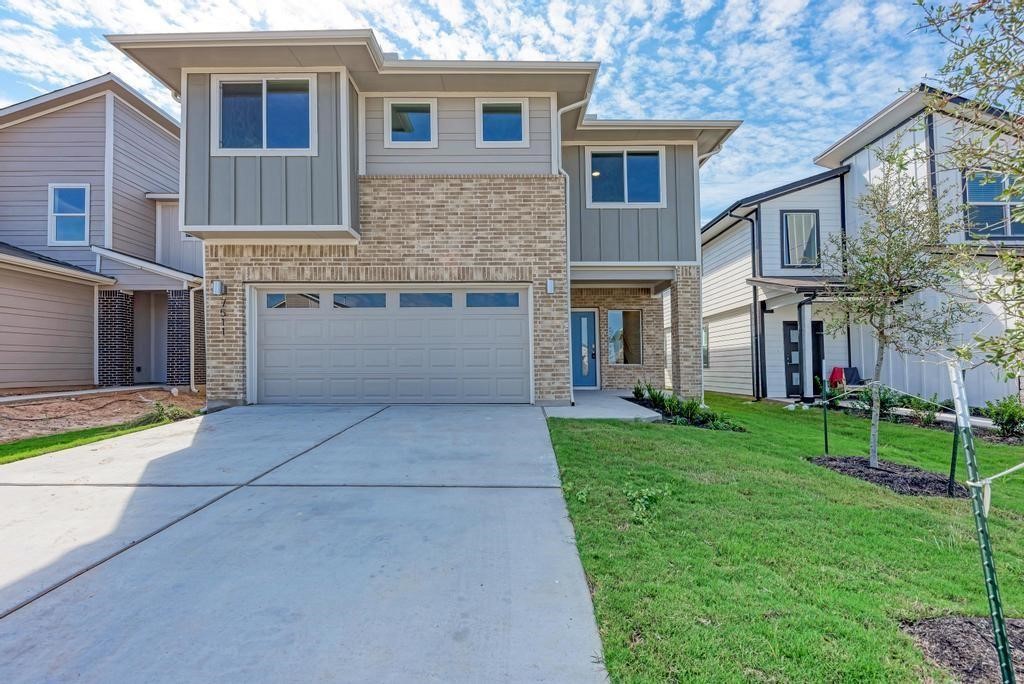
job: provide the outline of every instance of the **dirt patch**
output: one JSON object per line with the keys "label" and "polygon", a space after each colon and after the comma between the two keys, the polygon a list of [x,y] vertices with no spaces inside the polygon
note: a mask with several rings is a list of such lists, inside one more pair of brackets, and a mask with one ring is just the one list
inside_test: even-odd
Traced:
{"label": "dirt patch", "polygon": [[[904,624],[903,629],[913,638],[929,660],[952,673],[957,680],[964,682],[1001,682],[998,659],[993,640],[991,623],[988,618],[951,616],[918,621]],[[1007,619],[1007,631],[1011,646],[1013,668],[1018,679],[1024,678],[1024,619]]]}
{"label": "dirt patch", "polygon": [[[948,477],[911,466],[881,461],[878,468],[871,468],[868,459],[861,457],[824,456],[811,459],[813,463],[850,476],[879,485],[887,487],[897,493],[906,495],[929,496],[947,496]],[[967,498],[969,493],[966,487],[958,483],[954,483],[953,494],[954,498]]]}
{"label": "dirt patch", "polygon": [[150,411],[157,400],[167,405],[175,405],[193,413],[205,405],[205,395],[201,390],[197,395],[183,390],[175,397],[170,391],[161,389],[147,389],[106,394],[44,399],[0,406],[0,443],[80,429],[118,424],[134,419]]}

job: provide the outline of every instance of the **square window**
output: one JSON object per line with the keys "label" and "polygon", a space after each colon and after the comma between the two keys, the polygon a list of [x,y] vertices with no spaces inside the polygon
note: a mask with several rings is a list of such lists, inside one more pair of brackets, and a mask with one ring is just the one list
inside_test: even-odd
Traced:
{"label": "square window", "polygon": [[437,147],[436,99],[399,101],[385,99],[386,127],[385,146]]}
{"label": "square window", "polygon": [[637,365],[642,364],[642,312],[638,310],[612,310],[607,313],[608,349],[608,363],[615,365]]}
{"label": "square window", "polygon": [[89,196],[90,186],[86,184],[51,184],[48,190],[48,245],[87,245],[89,228]]}
{"label": "square window", "polygon": [[211,82],[215,109],[219,107],[215,120],[217,131],[211,137],[211,153],[215,155],[235,155],[290,154],[315,155],[315,109],[312,104],[315,100],[315,75],[304,76],[254,77],[241,81],[213,76]]}
{"label": "square window", "polygon": [[519,293],[513,292],[495,292],[475,293],[471,292],[466,294],[466,304],[467,308],[482,308],[486,307],[499,308],[517,308],[519,305]]}
{"label": "square window", "polygon": [[315,309],[319,308],[320,302],[320,295],[317,293],[270,293],[266,295],[266,308],[271,309]]}
{"label": "square window", "polygon": [[451,308],[453,305],[453,297],[452,293],[439,293],[422,292],[418,293],[400,293],[400,300],[399,304],[401,308]]}
{"label": "square window", "polygon": [[333,296],[333,308],[386,308],[386,293],[335,293]]}
{"label": "square window", "polygon": [[1009,192],[1015,181],[1015,177],[988,170],[980,170],[966,173],[964,179],[965,196],[968,206],[967,218],[969,224],[967,232],[967,238],[990,239],[1010,236],[1015,237],[1024,236],[1024,223],[1021,219],[1022,199],[1018,193],[1010,194]]}
{"label": "square window", "polygon": [[619,150],[588,149],[587,154],[588,193],[587,206],[592,208],[639,207],[664,208],[663,168],[664,160],[662,149],[643,148]]}
{"label": "square window", "polygon": [[527,147],[529,143],[529,99],[524,98],[507,100],[487,99],[476,99],[477,147]]}

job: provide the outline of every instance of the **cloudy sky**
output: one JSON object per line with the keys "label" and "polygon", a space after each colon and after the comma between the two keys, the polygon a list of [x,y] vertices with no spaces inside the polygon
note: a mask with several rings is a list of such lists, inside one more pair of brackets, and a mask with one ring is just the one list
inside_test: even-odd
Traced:
{"label": "cloudy sky", "polygon": [[911,0],[183,0],[0,0],[0,105],[5,105],[112,70],[176,116],[179,110],[167,91],[105,42],[104,33],[289,29],[374,28],[383,47],[406,58],[601,60],[603,67],[589,112],[602,117],[744,119],[744,125],[702,172],[702,213],[706,219],[735,199],[817,172],[810,158],[942,64],[944,49],[934,37],[914,30],[922,16]]}

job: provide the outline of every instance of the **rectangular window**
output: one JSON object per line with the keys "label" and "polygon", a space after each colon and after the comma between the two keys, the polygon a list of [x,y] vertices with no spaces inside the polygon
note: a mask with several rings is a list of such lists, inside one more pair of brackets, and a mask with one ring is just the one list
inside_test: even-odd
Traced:
{"label": "rectangular window", "polygon": [[498,308],[517,308],[519,305],[519,293],[513,292],[493,292],[475,293],[471,292],[466,294],[466,304],[467,308],[483,308],[487,307]]}
{"label": "rectangular window", "polygon": [[528,99],[499,99],[477,98],[476,103],[476,113],[477,147],[529,147],[529,110]]}
{"label": "rectangular window", "polygon": [[783,237],[783,267],[808,268],[820,266],[819,251],[819,227],[817,211],[781,211],[781,218]]}
{"label": "rectangular window", "polygon": [[335,293],[333,296],[333,308],[337,309],[358,308],[386,308],[386,293]]}
{"label": "rectangular window", "polygon": [[987,171],[978,171],[965,174],[965,191],[968,208],[969,231],[970,237],[979,238],[1004,237],[1024,237],[1024,221],[1019,220],[1019,214],[1024,208],[1024,197],[1006,195],[1014,177]]}
{"label": "rectangular window", "polygon": [[642,363],[642,312],[638,310],[610,310],[607,316],[608,328],[608,360],[609,364],[626,365],[638,365]]}
{"label": "rectangular window", "polygon": [[405,308],[451,308],[453,305],[453,297],[452,293],[437,293],[424,292],[420,293],[400,293],[399,300],[400,307]]}
{"label": "rectangular window", "polygon": [[398,100],[384,99],[385,115],[385,147],[437,147],[437,101],[434,97],[422,99]]}
{"label": "rectangular window", "polygon": [[710,368],[709,328],[709,325],[705,323],[702,327],[702,346],[701,350],[702,354],[702,364],[705,369]]}
{"label": "rectangular window", "polygon": [[664,153],[662,148],[642,148],[619,150],[594,149],[587,149],[588,197],[587,206],[593,208],[637,207],[666,207],[664,195]]}
{"label": "rectangular window", "polygon": [[210,153],[217,155],[250,155],[286,153],[316,155],[315,133],[315,76],[287,76],[269,77],[212,77],[211,86],[219,114],[216,118],[218,132],[212,138],[213,146]]}
{"label": "rectangular window", "polygon": [[266,296],[266,308],[271,309],[315,309],[320,307],[320,295],[317,293],[268,293]]}
{"label": "rectangular window", "polygon": [[90,184],[50,184],[49,188],[48,211],[48,245],[88,245],[88,241]]}

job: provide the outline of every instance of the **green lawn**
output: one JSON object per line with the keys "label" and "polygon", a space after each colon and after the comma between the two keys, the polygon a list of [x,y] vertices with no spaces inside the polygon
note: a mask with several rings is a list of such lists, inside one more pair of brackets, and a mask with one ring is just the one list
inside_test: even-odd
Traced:
{"label": "green lawn", "polygon": [[[708,395],[707,402],[749,430],[745,433],[713,432],[695,428],[602,421],[550,420],[550,427],[583,563],[591,585],[608,669],[614,681],[904,681],[947,677],[927,663],[899,627],[900,620],[956,613],[987,615],[979,557],[967,501],[902,496],[810,464],[805,457],[821,454],[821,411],[788,411],[774,403],[751,404],[733,397]],[[1007,615],[1024,617],[1024,477],[1011,477],[994,486],[991,526]],[[882,424],[882,458],[947,472],[952,433],[893,424]],[[862,419],[830,414],[832,454],[866,455],[869,423]],[[991,474],[1024,460],[1024,449],[978,443],[983,474]],[[634,513],[633,504],[649,494],[648,515]]]}
{"label": "green lawn", "polygon": [[123,424],[83,429],[0,444],[0,465],[9,463],[56,451],[94,442],[166,424],[172,421],[163,421],[139,426]]}

